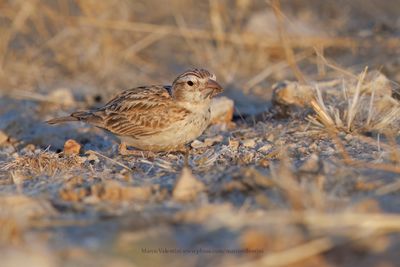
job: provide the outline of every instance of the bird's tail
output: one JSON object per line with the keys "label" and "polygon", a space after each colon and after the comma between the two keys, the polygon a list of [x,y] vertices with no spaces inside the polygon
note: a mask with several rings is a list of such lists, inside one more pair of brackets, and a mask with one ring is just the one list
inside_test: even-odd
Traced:
{"label": "bird's tail", "polygon": [[92,112],[88,111],[79,111],[73,113],[69,116],[62,117],[56,118],[46,121],[49,124],[55,124],[67,122],[81,121],[96,125],[100,123],[102,118]]}
{"label": "bird's tail", "polygon": [[76,118],[71,116],[66,116],[64,117],[55,118],[47,121],[45,122],[52,125],[54,124],[57,124],[67,122],[75,121],[79,121],[80,120]]}

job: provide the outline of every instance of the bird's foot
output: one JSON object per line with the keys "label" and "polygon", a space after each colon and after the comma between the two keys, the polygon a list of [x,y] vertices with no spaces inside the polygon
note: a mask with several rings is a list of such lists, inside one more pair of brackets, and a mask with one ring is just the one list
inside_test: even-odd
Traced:
{"label": "bird's foot", "polygon": [[183,145],[179,147],[173,150],[175,151],[172,152],[176,153],[180,153],[183,154],[184,158],[184,164],[185,166],[189,166],[189,161],[190,149],[189,145]]}
{"label": "bird's foot", "polygon": [[189,147],[187,145],[184,145],[180,146],[175,149],[174,148],[174,152],[181,153],[185,154],[189,152]]}
{"label": "bird's foot", "polygon": [[127,144],[121,143],[119,146],[119,154],[123,155],[124,156],[134,156],[148,158],[153,158],[155,157],[155,153],[150,151],[134,150],[129,150],[126,145]]}

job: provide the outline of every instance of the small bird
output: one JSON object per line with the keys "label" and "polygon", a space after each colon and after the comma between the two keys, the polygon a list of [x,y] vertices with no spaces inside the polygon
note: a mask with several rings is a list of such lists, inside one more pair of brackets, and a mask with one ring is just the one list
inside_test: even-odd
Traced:
{"label": "small bird", "polygon": [[210,106],[212,98],[224,90],[216,81],[216,76],[205,69],[190,69],[179,75],[173,82],[171,86],[164,86],[158,85],[138,87],[121,92],[102,107],[92,110],[74,112],[70,116],[55,118],[46,122],[52,124],[75,121],[81,121],[109,131],[117,136],[121,141],[119,152],[123,155],[141,155],[142,151],[134,150],[128,150],[127,145],[144,151],[154,152],[183,150],[185,145],[200,136],[207,127],[210,121]]}

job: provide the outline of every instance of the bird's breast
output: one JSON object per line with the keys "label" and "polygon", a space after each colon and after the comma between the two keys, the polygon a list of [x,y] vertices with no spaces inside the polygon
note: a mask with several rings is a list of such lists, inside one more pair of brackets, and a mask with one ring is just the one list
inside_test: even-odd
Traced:
{"label": "bird's breast", "polygon": [[185,118],[171,124],[159,133],[142,137],[121,137],[122,141],[129,145],[143,150],[162,151],[170,151],[179,148],[200,136],[208,126],[210,121],[210,111],[209,107],[204,109],[189,112]]}

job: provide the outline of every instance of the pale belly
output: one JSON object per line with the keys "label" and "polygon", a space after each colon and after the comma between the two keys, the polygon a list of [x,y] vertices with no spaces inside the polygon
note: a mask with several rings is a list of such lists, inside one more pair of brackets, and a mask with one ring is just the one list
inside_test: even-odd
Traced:
{"label": "pale belly", "polygon": [[136,138],[132,136],[118,136],[126,145],[134,147],[138,149],[149,151],[171,151],[183,149],[184,145],[192,141],[201,135],[207,127],[210,121],[210,115],[209,110],[203,114],[199,115],[199,114],[191,116],[184,120],[173,124],[166,128],[161,132],[153,135],[142,137]]}

